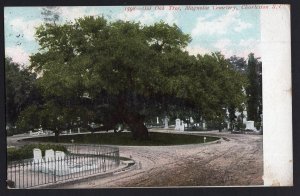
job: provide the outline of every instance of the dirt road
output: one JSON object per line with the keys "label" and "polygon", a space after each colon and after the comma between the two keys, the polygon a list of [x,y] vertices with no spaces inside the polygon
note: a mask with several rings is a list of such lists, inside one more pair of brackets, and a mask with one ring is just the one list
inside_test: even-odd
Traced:
{"label": "dirt road", "polygon": [[218,136],[222,138],[219,142],[208,144],[201,144],[170,146],[126,146],[120,147],[121,156],[130,157],[140,164],[141,168],[137,169],[121,174],[102,179],[65,186],[62,188],[90,188],[113,187],[135,187],[188,186],[233,186],[256,185],[263,185],[263,162],[262,135],[254,135],[236,134],[213,132],[205,133],[192,133],[199,135],[207,135]]}

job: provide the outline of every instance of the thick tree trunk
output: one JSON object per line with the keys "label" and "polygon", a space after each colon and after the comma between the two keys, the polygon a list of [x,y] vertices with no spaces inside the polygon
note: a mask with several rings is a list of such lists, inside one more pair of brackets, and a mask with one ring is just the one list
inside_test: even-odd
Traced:
{"label": "thick tree trunk", "polygon": [[55,142],[57,142],[58,144],[59,140],[59,132],[57,128],[54,132],[55,134]]}
{"label": "thick tree trunk", "polygon": [[136,123],[129,124],[129,126],[130,128],[134,139],[143,140],[147,140],[148,138],[148,130],[144,124],[140,122],[136,122]]}
{"label": "thick tree trunk", "polygon": [[124,123],[128,125],[132,134],[133,138],[136,140],[147,140],[149,139],[148,134],[148,130],[146,126],[144,124],[145,117],[137,112],[133,111],[132,108],[127,106],[128,101],[126,97],[126,93],[125,92],[124,96],[120,96],[118,102],[117,119],[117,123]]}
{"label": "thick tree trunk", "polygon": [[146,126],[145,127],[143,119],[144,120],[142,116],[138,114],[128,114],[125,118],[125,122],[129,127],[132,133],[133,138],[139,140],[145,140],[149,139],[148,134],[148,130]]}

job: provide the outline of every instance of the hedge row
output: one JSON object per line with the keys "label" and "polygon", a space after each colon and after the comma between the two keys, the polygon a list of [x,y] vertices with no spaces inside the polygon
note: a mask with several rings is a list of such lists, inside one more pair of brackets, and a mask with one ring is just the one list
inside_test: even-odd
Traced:
{"label": "hedge row", "polygon": [[41,149],[43,157],[45,154],[45,150],[52,149],[55,151],[62,151],[66,153],[69,153],[66,147],[61,145],[47,144],[30,144],[28,145],[23,146],[20,148],[8,148],[7,151],[7,160],[8,162],[13,161],[18,161],[20,160],[33,158],[33,150],[34,148],[38,148]]}

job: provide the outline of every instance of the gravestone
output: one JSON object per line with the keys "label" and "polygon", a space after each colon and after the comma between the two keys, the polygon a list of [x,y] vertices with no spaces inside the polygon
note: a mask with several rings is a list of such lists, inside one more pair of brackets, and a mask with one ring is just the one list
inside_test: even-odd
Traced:
{"label": "gravestone", "polygon": [[190,119],[190,123],[194,123],[194,120],[191,116]]}
{"label": "gravestone", "polygon": [[167,116],[164,118],[164,128],[167,129],[168,127],[168,122],[169,120]]}
{"label": "gravestone", "polygon": [[157,124],[159,124],[159,117],[157,117]]}
{"label": "gravestone", "polygon": [[33,166],[33,170],[38,171],[42,168],[43,162],[42,153],[40,149],[36,148],[34,148],[33,151],[33,162],[32,160]]}
{"label": "gravestone", "polygon": [[45,157],[46,165],[47,169],[45,170],[53,171],[55,168],[55,163],[54,159],[55,161],[54,157],[55,159],[55,154],[53,149],[48,149],[50,150],[46,150],[45,153]]}
{"label": "gravestone", "polygon": [[244,129],[249,130],[256,130],[256,128],[254,126],[254,121],[246,121],[246,128]]}
{"label": "gravestone", "polygon": [[42,160],[42,153],[40,149],[36,148],[34,148],[33,151],[33,156],[34,162],[38,162]]}
{"label": "gravestone", "polygon": [[93,121],[90,125],[90,127],[94,129],[95,127],[96,129],[96,125]]}
{"label": "gravestone", "polygon": [[[121,131],[122,130],[122,126],[120,125],[118,125],[118,131]],[[145,122],[144,125],[146,125]]]}
{"label": "gravestone", "polygon": [[248,117],[247,112],[245,109],[242,113],[243,115],[243,120],[242,120],[245,125],[247,121],[247,115]]}
{"label": "gravestone", "polygon": [[180,131],[184,131],[184,121],[182,119],[180,126]]}
{"label": "gravestone", "polygon": [[181,122],[181,120],[177,118],[175,121],[175,130],[180,130]]}
{"label": "gravestone", "polygon": [[55,168],[56,172],[58,172],[57,174],[61,175],[66,172],[66,168],[65,167],[66,165],[64,157],[65,159],[65,153],[61,151],[55,151],[55,160],[56,158],[55,164]]}
{"label": "gravestone", "polygon": [[202,129],[205,130],[206,130],[206,123],[204,122],[202,122]]}
{"label": "gravestone", "polygon": [[54,150],[52,149],[48,149],[50,150],[46,150],[45,153],[45,160],[48,161],[54,160],[55,156],[54,154]]}
{"label": "gravestone", "polygon": [[62,151],[57,151],[56,150],[55,155],[56,160],[60,160],[65,158],[65,153]]}

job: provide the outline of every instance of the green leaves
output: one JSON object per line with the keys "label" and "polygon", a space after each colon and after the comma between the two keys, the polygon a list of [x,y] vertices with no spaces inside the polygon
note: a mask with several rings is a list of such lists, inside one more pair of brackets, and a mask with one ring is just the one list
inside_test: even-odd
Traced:
{"label": "green leaves", "polygon": [[40,126],[39,122],[38,107],[35,105],[31,105],[26,108],[26,109],[21,112],[18,119],[16,123],[17,129],[20,131],[26,131],[31,130],[34,128],[36,128]]}
{"label": "green leaves", "polygon": [[155,49],[159,51],[169,51],[175,48],[181,49],[185,48],[190,41],[191,41],[191,37],[188,35],[183,33],[179,27],[175,25],[171,26],[161,21],[161,22],[153,24],[153,25],[145,27],[144,28],[145,33],[148,38],[148,40],[147,40],[151,45]]}
{"label": "green leaves", "polygon": [[[170,26],[162,22],[149,26],[142,26],[138,23],[118,21],[109,23],[102,17],[85,17],[76,20],[75,23],[71,23],[60,25],[46,24],[38,28],[37,33],[37,37],[38,41],[41,46],[41,52],[36,54],[31,57],[31,68],[44,74],[40,84],[47,94],[57,95],[62,96],[62,93],[73,95],[72,93],[68,93],[68,89],[88,90],[92,94],[91,89],[98,89],[97,92],[104,90],[115,95],[126,90],[134,91],[142,95],[149,95],[149,92],[157,92],[165,90],[161,88],[161,83],[166,84],[165,80],[164,71],[168,66],[169,62],[162,59],[176,51],[179,55],[183,52],[179,50],[184,48],[190,40],[189,35],[184,35],[177,26]],[[151,40],[162,44],[163,50],[156,50],[153,46]],[[62,89],[57,89],[59,85]]]}
{"label": "green leaves", "polygon": [[262,93],[261,72],[261,62],[259,62],[258,58],[255,58],[253,53],[250,53],[248,57],[248,65],[247,74],[249,82],[249,84],[246,89],[247,97],[248,98],[247,102],[248,120],[252,120],[257,121],[255,122],[261,121],[260,116],[262,112]]}
{"label": "green leaves", "polygon": [[[53,108],[69,106],[67,107],[77,114],[81,111],[90,112],[93,119],[104,115],[98,115],[97,106],[107,104],[109,109],[103,111],[119,121],[130,113],[142,118],[163,115],[193,115],[206,118],[221,118],[225,113],[224,108],[231,106],[237,108],[242,104],[245,99],[242,89],[246,84],[244,77],[234,69],[221,53],[215,53],[208,55],[191,56],[184,50],[191,40],[190,35],[184,33],[175,25],[171,26],[163,22],[156,23],[148,26],[139,23],[122,21],[108,22],[102,17],[86,17],[77,19],[74,23],[68,23],[59,25],[46,23],[37,29],[36,36],[41,47],[39,52],[31,56],[31,69],[39,72],[41,76],[38,80],[38,85],[42,90],[47,101],[56,100]],[[65,122],[71,120],[60,110],[53,113],[62,115]],[[79,106],[86,105],[86,111]],[[84,94],[88,94],[88,98],[84,98]]]}
{"label": "green leaves", "polygon": [[11,59],[7,58],[5,60],[5,72],[6,78],[5,76],[6,92],[6,120],[7,124],[13,125],[15,123],[20,112],[25,109],[28,105],[32,104],[36,104],[40,99],[39,92],[35,84],[36,74],[32,73],[26,69],[21,69],[21,65],[14,63]]}

